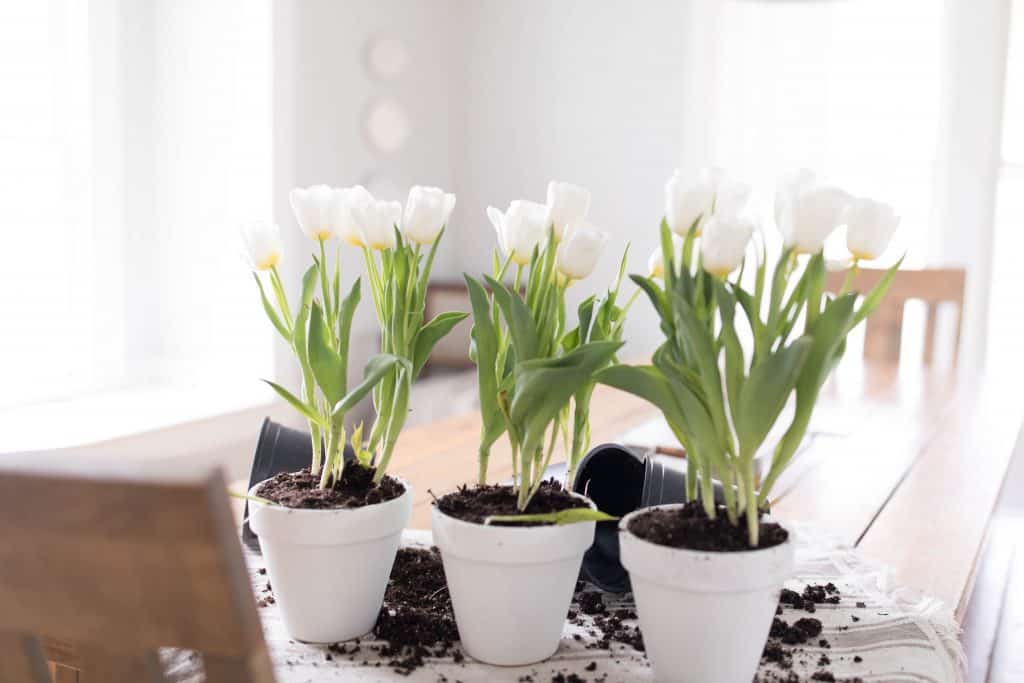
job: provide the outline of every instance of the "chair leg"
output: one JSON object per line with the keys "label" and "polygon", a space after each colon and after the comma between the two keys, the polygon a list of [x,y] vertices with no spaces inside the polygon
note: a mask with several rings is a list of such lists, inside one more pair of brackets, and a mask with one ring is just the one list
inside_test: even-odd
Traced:
{"label": "chair leg", "polygon": [[130,654],[112,653],[92,647],[81,648],[81,669],[78,676],[78,683],[112,683],[117,682],[166,683],[162,672],[158,658],[155,653]]}
{"label": "chair leg", "polygon": [[0,681],[24,681],[28,683],[50,683],[50,678],[46,660],[44,656],[42,647],[37,638],[7,631],[0,631]]}
{"label": "chair leg", "polygon": [[73,668],[59,664],[52,664],[53,683],[79,683],[78,675],[78,671]]}

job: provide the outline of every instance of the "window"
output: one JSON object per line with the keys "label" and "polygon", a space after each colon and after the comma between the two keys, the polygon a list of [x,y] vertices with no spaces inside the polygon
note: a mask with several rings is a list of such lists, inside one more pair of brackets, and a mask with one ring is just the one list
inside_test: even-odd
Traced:
{"label": "window", "polygon": [[[271,216],[271,3],[247,3],[245,13],[226,0],[161,0],[143,3],[126,0],[52,0],[1,4],[0,13],[0,163],[0,217],[5,255],[0,300],[4,331],[0,367],[4,390],[0,396],[0,449],[41,446],[39,429],[59,443],[74,421],[75,406],[93,399],[117,412],[122,425],[153,427],[266,399],[254,377],[272,373],[272,341],[236,241],[239,220]],[[28,424],[37,437],[22,439]]]}
{"label": "window", "polygon": [[1024,289],[1024,271],[1020,265],[1024,251],[1024,0],[1014,0],[1012,6],[1005,85],[1001,161],[999,170],[989,316],[988,359],[990,366],[1002,368],[1010,376],[1022,376],[1024,364],[1020,351],[1020,343],[1024,336],[1024,306],[1021,302],[1021,293]]}

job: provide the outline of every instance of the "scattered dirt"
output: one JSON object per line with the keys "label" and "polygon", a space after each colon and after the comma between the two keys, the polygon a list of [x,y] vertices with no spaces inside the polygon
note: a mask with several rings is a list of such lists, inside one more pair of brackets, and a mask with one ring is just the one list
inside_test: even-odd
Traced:
{"label": "scattered dirt", "polygon": [[398,551],[385,594],[384,602],[374,630],[376,636],[394,646],[406,646],[445,643],[451,644],[459,639],[440,555],[436,548],[403,548]]}
{"label": "scattered dirt", "polygon": [[[634,535],[659,545],[697,550],[725,552],[751,551],[745,524],[734,526],[727,519],[724,507],[720,506],[715,519],[709,519],[700,501],[691,501],[681,508],[672,510],[656,509],[640,514],[630,522],[629,529]],[[764,549],[779,545],[788,539],[788,532],[779,525],[772,522],[760,522],[758,549]]]}
{"label": "scattered dirt", "polygon": [[[441,512],[464,521],[480,524],[489,516],[518,514],[516,494],[512,487],[499,485],[486,485],[471,488],[464,486],[455,491],[440,498],[436,503]],[[525,510],[525,514],[541,514],[588,506],[585,501],[568,493],[557,480],[552,479],[542,483]],[[543,523],[525,523],[514,526],[539,526]]]}
{"label": "scattered dirt", "polygon": [[[786,588],[781,591],[779,603],[762,656],[762,664],[771,664],[773,668],[762,667],[762,671],[754,679],[755,683],[798,683],[803,679],[792,670],[794,658],[798,658],[801,666],[813,661],[818,668],[811,676],[812,681],[851,683],[864,683],[860,677],[838,679],[827,667],[846,657],[819,653],[813,653],[802,646],[809,642],[814,643],[815,639],[818,648],[831,649],[831,643],[825,638],[820,638],[823,629],[821,620],[810,617],[799,617],[791,624],[781,617],[786,609],[813,613],[819,604],[839,604],[841,600],[840,591],[833,583],[821,585],[807,585],[801,593]],[[851,659],[857,663],[863,661],[858,655]],[[857,603],[858,608],[864,603]]]}
{"label": "scattered dirt", "polygon": [[256,495],[287,507],[306,509],[334,509],[357,508],[392,500],[403,494],[405,489],[401,482],[386,475],[379,484],[373,484],[374,469],[350,462],[345,468],[341,480],[326,489],[319,489],[319,478],[306,471],[279,474],[268,480],[256,491]]}

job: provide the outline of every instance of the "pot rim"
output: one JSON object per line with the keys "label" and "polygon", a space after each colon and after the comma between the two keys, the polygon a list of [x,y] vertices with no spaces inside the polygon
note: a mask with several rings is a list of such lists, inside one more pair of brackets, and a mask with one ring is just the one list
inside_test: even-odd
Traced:
{"label": "pot rim", "polygon": [[392,504],[398,504],[412,493],[412,487],[405,479],[394,475],[387,475],[397,480],[403,485],[404,489],[402,494],[394,498],[369,505],[345,508],[296,508],[272,502],[266,503],[259,499],[255,491],[272,477],[268,477],[252,486],[248,491],[248,502],[250,506],[250,517],[252,513],[252,507],[257,506],[265,511],[282,512],[290,514],[313,516],[328,514],[341,514],[348,513],[353,514],[363,511],[376,511]]}
{"label": "pot rim", "polygon": [[782,543],[771,547],[737,551],[707,550],[702,550],[687,548],[682,548],[655,543],[632,532],[628,527],[630,521],[648,511],[663,509],[681,509],[686,503],[671,503],[636,509],[619,519],[618,530],[620,534],[627,534],[638,542],[656,548],[680,553],[682,555],[712,555],[718,557],[750,557],[762,553],[767,554],[771,551],[777,551],[793,546],[793,532],[780,522],[766,518],[779,524],[788,532],[788,538]]}
{"label": "pot rim", "polygon": [[[432,515],[440,516],[457,527],[469,527],[475,529],[485,529],[516,534],[522,534],[532,532],[552,533],[552,530],[556,530],[574,527],[580,524],[597,523],[591,520],[564,525],[547,524],[541,525],[491,525],[468,521],[449,515],[441,510],[435,502],[431,504]],[[563,489],[572,496],[585,501],[590,509],[597,510],[596,504],[588,497],[580,493]]]}

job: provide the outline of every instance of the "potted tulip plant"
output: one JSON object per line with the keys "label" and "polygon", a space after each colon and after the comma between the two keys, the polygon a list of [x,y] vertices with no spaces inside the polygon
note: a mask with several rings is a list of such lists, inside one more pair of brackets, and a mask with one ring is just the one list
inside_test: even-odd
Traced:
{"label": "potted tulip plant", "polygon": [[[694,188],[681,187],[678,175],[668,182],[666,219],[662,222],[660,255],[652,257],[654,277],[632,276],[657,309],[665,339],[648,366],[610,366],[597,374],[600,381],[638,395],[656,405],[687,452],[687,503],[638,510],[620,520],[621,559],[630,574],[648,655],[658,680],[675,680],[685,670],[686,680],[727,683],[752,680],[783,582],[793,568],[793,544],[784,528],[764,515],[773,485],[792,459],[808,427],[820,389],[844,352],[846,335],[880,303],[900,263],[891,267],[876,287],[862,298],[846,288],[835,297],[824,292],[826,269],[823,248],[826,237],[844,223],[854,264],[882,255],[899,221],[890,207],[869,199],[854,199],[839,189],[817,185],[808,171],[779,186],[775,215],[785,243],[771,270],[764,240],[753,248],[754,224],[741,212],[749,190],[719,173],[706,172]],[[755,455],[793,396],[793,408],[759,488],[755,476]],[[721,481],[722,503],[715,503],[713,480]]]}
{"label": "potted tulip plant", "polygon": [[[482,418],[478,484],[440,497],[433,510],[433,537],[440,549],[462,643],[470,657],[495,665],[521,665],[546,659],[556,651],[584,552],[592,543],[596,520],[613,519],[598,512],[588,499],[564,490],[556,481],[545,481],[545,470],[560,440],[567,444],[585,437],[572,437],[573,424],[587,430],[585,406],[580,417],[570,419],[570,403],[593,388],[595,371],[614,362],[625,312],[614,304],[614,289],[601,303],[590,297],[579,308],[577,325],[567,329],[565,288],[591,274],[607,236],[585,220],[590,194],[581,188],[553,183],[547,206],[527,201],[513,201],[506,213],[489,208],[504,258],[496,250],[494,270],[485,284],[467,276],[473,319],[471,356],[477,367]],[[487,466],[491,447],[505,434],[512,452],[514,478],[511,485],[487,485]],[[502,281],[512,266],[516,269],[511,287]]]}
{"label": "potted tulip plant", "polygon": [[[293,191],[290,199],[301,229],[318,244],[313,263],[303,276],[299,304],[293,311],[277,268],[282,249],[278,228],[264,224],[251,225],[243,235],[266,315],[293,352],[302,376],[302,391],[298,396],[275,382],[266,382],[308,421],[311,435],[310,469],[281,474],[256,484],[249,492],[250,526],[259,537],[286,628],[295,639],[310,642],[335,642],[368,634],[375,622],[402,533],[411,512],[411,489],[405,482],[386,473],[391,447],[379,453],[376,444],[364,442],[361,423],[348,435],[345,416],[358,403],[394,375],[413,378],[440,337],[435,326],[409,325],[403,332],[411,336],[409,345],[389,347],[366,364],[362,381],[350,388],[348,382],[349,343],[353,317],[362,295],[358,277],[345,296],[341,296],[341,251],[334,248],[333,268],[326,243],[335,237],[371,250],[393,252],[384,258],[393,259],[402,239],[399,227],[401,209],[381,215],[370,212],[378,203],[361,187],[339,189],[317,186]],[[416,272],[415,284],[402,280],[404,303],[412,321],[417,307],[421,315],[430,262],[422,266],[417,252],[402,256],[409,272]],[[422,235],[425,223],[437,223],[432,229],[431,260],[450,211],[425,210],[415,199],[415,187],[403,222]],[[380,404],[378,419],[400,427],[405,405]],[[348,463],[343,453],[349,440],[356,458]]]}

